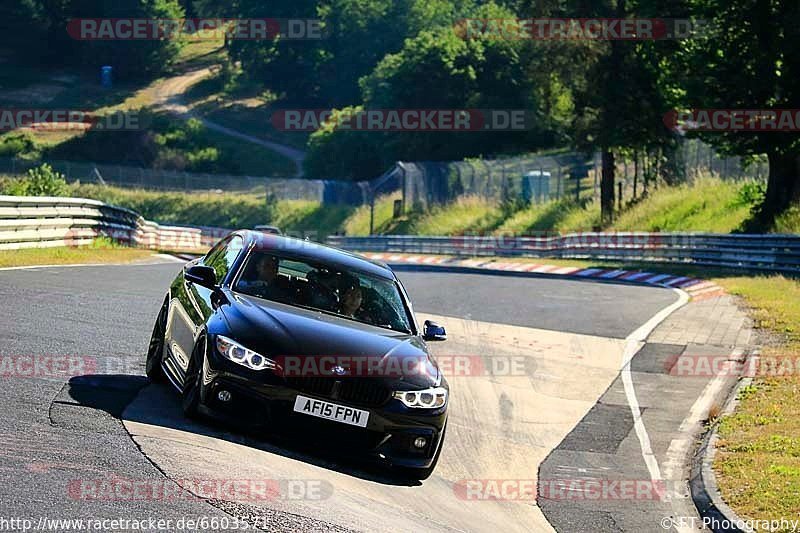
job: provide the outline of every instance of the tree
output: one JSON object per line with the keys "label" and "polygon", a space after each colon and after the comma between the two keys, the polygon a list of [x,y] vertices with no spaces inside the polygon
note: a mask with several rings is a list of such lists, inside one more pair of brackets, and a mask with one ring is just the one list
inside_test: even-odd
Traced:
{"label": "tree", "polygon": [[[796,52],[800,46],[800,28],[796,23],[800,10],[800,4],[795,0],[697,0],[696,16],[707,21],[707,31],[699,38],[686,41],[680,57],[684,71],[688,72],[686,106],[693,108],[730,109],[796,109],[800,100],[800,88],[797,83],[800,72],[800,59]],[[750,132],[733,131],[700,134],[703,139],[725,154],[733,154],[747,157],[765,153],[769,161],[769,175],[765,198],[752,223],[751,229],[767,229],[773,224],[775,217],[800,199],[800,138],[796,132]]]}
{"label": "tree", "polygon": [[[70,64],[95,69],[102,65],[114,65],[116,77],[131,79],[158,73],[168,67],[177,56],[181,46],[176,39],[148,40],[75,40],[67,31],[68,20],[81,18],[104,19],[126,18],[143,19],[183,19],[184,12],[177,0],[35,0],[23,0],[22,4],[11,11],[26,18],[33,16],[33,20],[23,29],[38,40],[30,48],[35,53],[39,50],[44,61],[61,65]],[[29,42],[23,37],[20,41],[14,40],[16,46]]]}
{"label": "tree", "polygon": [[[673,71],[669,64],[669,58],[677,45],[670,41],[633,41],[611,40],[607,42],[590,42],[585,45],[590,64],[586,78],[590,83],[582,83],[576,90],[576,107],[579,111],[574,121],[575,145],[586,150],[599,149],[602,157],[601,196],[601,220],[607,224],[612,221],[615,207],[615,150],[632,149],[674,151],[677,139],[664,125],[663,116],[675,98],[675,82],[671,76]],[[578,16],[594,16],[619,18],[652,16],[654,12],[666,17],[682,8],[679,1],[663,6],[661,0],[615,0],[589,13],[578,12]]]}
{"label": "tree", "polygon": [[336,116],[340,114],[351,116],[355,113],[364,110],[361,106],[345,107],[334,112],[334,117],[309,137],[307,155],[304,161],[304,170],[306,175],[326,179],[344,179],[363,180],[373,178],[381,174],[391,162],[385,159],[381,149],[384,133],[371,131],[356,131],[336,128]]}

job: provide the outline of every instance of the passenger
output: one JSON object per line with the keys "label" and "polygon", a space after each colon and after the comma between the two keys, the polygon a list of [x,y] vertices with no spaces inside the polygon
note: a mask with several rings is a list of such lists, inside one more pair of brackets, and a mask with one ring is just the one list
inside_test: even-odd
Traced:
{"label": "passenger", "polygon": [[363,295],[359,281],[356,277],[347,276],[340,292],[340,313],[345,316],[355,317],[361,307]]}

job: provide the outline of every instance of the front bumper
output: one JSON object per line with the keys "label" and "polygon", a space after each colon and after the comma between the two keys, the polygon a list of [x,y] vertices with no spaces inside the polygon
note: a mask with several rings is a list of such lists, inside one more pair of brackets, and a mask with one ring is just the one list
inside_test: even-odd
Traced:
{"label": "front bumper", "polygon": [[[367,406],[294,389],[281,377],[268,370],[256,372],[235,364],[211,352],[204,361],[203,382],[201,388],[201,411],[208,416],[255,430],[281,434],[305,444],[325,443],[326,450],[338,450],[346,454],[377,459],[400,467],[425,468],[431,465],[441,444],[447,416],[447,406],[437,409],[410,409],[398,400],[392,398],[378,406]],[[297,394],[367,411],[370,415],[366,427],[359,427],[293,412]],[[421,449],[414,446],[414,440],[424,436],[427,444]],[[222,390],[230,392],[229,401],[222,401],[217,397]]]}

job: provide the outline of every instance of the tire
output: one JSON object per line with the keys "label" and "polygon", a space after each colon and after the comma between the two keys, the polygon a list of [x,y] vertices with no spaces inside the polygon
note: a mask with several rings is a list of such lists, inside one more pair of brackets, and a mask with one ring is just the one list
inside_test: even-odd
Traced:
{"label": "tire", "polygon": [[186,374],[181,395],[181,404],[184,415],[189,418],[194,419],[199,418],[200,393],[203,371],[203,361],[205,357],[207,346],[207,338],[204,332],[198,338],[195,345]]}
{"label": "tire", "polygon": [[401,472],[409,478],[419,480],[421,481],[429,478],[434,471],[438,463],[444,445],[444,441],[446,433],[446,424],[443,429],[440,443],[437,451],[430,466],[423,468],[402,468]]}
{"label": "tire", "polygon": [[166,327],[168,312],[168,298],[161,309],[155,322],[148,349],[146,360],[146,374],[150,381],[154,383],[162,383],[167,380],[162,367],[162,363],[164,348]]}

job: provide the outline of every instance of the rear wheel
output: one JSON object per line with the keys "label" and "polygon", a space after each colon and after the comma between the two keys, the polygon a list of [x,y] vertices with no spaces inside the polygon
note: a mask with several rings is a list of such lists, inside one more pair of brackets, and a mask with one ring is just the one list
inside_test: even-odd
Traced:
{"label": "rear wheel", "polygon": [[185,377],[182,393],[182,408],[184,415],[190,418],[197,418],[200,401],[200,394],[203,372],[203,363],[205,358],[207,346],[206,334],[201,334],[196,342]]}
{"label": "rear wheel", "polygon": [[166,299],[158,315],[153,329],[146,359],[146,374],[150,381],[158,383],[165,381],[165,375],[162,366],[162,361],[164,349],[166,328],[168,311],[168,299]]}

